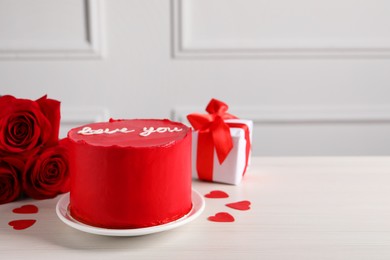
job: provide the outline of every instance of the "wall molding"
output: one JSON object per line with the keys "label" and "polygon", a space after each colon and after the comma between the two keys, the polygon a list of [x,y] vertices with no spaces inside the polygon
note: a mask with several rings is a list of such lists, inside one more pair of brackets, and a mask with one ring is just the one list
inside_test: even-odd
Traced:
{"label": "wall molding", "polygon": [[[349,124],[353,123],[360,124],[390,124],[390,106],[334,106],[330,107],[308,106],[292,106],[290,107],[232,107],[228,110],[240,118],[253,120],[255,125],[274,124]],[[172,120],[188,123],[186,115],[196,112],[201,113],[205,113],[204,108],[198,107],[177,107],[172,109],[171,114]]]}
{"label": "wall molding", "polygon": [[40,59],[99,59],[104,56],[102,24],[102,0],[82,0],[85,7],[85,21],[83,26],[86,26],[86,32],[85,39],[82,39],[78,42],[55,42],[57,43],[36,40],[33,42],[11,42],[4,41],[0,46],[0,60],[17,60]]}
{"label": "wall molding", "polygon": [[335,45],[327,47],[318,47],[316,44],[308,42],[303,46],[298,47],[292,46],[277,46],[277,43],[271,43],[266,46],[261,46],[261,44],[252,44],[248,46],[239,42],[233,46],[222,42],[210,42],[198,41],[189,37],[184,28],[188,28],[188,17],[185,17],[184,4],[194,0],[171,0],[172,20],[172,56],[176,59],[220,59],[231,58],[246,59],[250,58],[254,59],[281,58],[326,58],[330,59],[339,58],[363,58],[367,59],[390,58],[390,46],[377,46],[368,43],[363,47],[349,42],[345,42],[339,46]]}

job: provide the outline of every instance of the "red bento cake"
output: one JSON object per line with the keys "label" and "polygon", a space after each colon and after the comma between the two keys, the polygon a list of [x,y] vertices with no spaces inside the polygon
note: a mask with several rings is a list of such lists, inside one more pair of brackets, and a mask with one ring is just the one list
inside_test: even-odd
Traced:
{"label": "red bento cake", "polygon": [[81,222],[92,226],[115,229],[124,229],[150,227],[167,223],[178,219],[186,215],[192,209],[191,194],[191,129],[183,124],[164,119],[130,119],[128,120],[112,120],[102,123],[95,123],[75,128],[68,132],[70,156],[71,185],[69,210],[72,217]]}

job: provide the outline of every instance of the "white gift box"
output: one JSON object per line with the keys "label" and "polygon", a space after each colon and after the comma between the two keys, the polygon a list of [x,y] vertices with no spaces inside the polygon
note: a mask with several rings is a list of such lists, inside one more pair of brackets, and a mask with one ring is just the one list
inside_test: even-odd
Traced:
{"label": "white gift box", "polygon": [[[237,185],[241,182],[246,165],[246,150],[247,142],[245,136],[245,130],[241,128],[235,127],[230,127],[230,133],[232,137],[233,147],[232,149],[222,164],[220,164],[216,153],[215,148],[214,149],[213,172],[212,181],[215,182]],[[192,174],[194,178],[199,178],[197,167],[198,131],[193,131],[192,140]],[[253,123],[251,120],[235,119],[229,119],[224,121],[227,123],[238,123],[247,125],[249,132],[250,145],[252,142],[252,137]],[[248,167],[250,163],[251,148],[248,155]]]}

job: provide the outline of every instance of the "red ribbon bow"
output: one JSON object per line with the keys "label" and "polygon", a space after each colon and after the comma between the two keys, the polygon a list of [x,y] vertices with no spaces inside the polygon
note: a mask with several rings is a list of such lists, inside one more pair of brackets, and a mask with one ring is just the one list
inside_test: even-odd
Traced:
{"label": "red ribbon bow", "polygon": [[227,114],[228,105],[223,102],[216,99],[212,99],[207,106],[206,111],[210,114],[203,114],[197,113],[189,114],[187,118],[191,124],[198,133],[197,165],[197,170],[203,177],[203,179],[212,180],[214,149],[215,148],[220,165],[222,164],[233,147],[232,137],[231,136],[229,126],[224,121],[224,119],[232,119],[237,117],[228,113]]}

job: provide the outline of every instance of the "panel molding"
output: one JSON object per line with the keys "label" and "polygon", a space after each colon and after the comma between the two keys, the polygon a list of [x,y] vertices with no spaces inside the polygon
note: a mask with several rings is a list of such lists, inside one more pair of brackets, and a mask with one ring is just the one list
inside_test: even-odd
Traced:
{"label": "panel molding", "polygon": [[172,56],[176,59],[189,59],[204,58],[208,59],[229,58],[252,58],[256,59],[279,58],[326,58],[330,59],[337,58],[362,58],[373,59],[384,58],[386,59],[390,58],[390,46],[376,46],[374,44],[363,47],[355,46],[349,42],[335,46],[319,48],[313,43],[298,47],[282,47],[278,46],[272,47],[260,46],[247,46],[238,44],[233,47],[222,43],[204,42],[196,42],[192,39],[186,38],[185,25],[186,19],[184,9],[184,2],[194,0],[171,0],[172,20]]}
{"label": "panel molding", "polygon": [[[356,106],[340,107],[334,106],[330,107],[308,106],[272,107],[242,107],[238,106],[230,109],[229,111],[240,118],[249,119],[254,121],[254,124],[349,124],[353,123],[366,124],[377,124],[379,123],[390,124],[390,106]],[[201,113],[205,113],[204,108],[198,107],[177,107],[172,109],[171,114],[172,120],[188,123],[186,115],[196,112]]]}
{"label": "panel molding", "polygon": [[85,14],[85,24],[87,33],[86,38],[79,42],[65,42],[55,43],[34,41],[21,43],[15,42],[3,42],[2,47],[0,44],[0,60],[17,60],[40,59],[99,59],[104,56],[102,24],[102,0],[82,0],[86,9]]}

